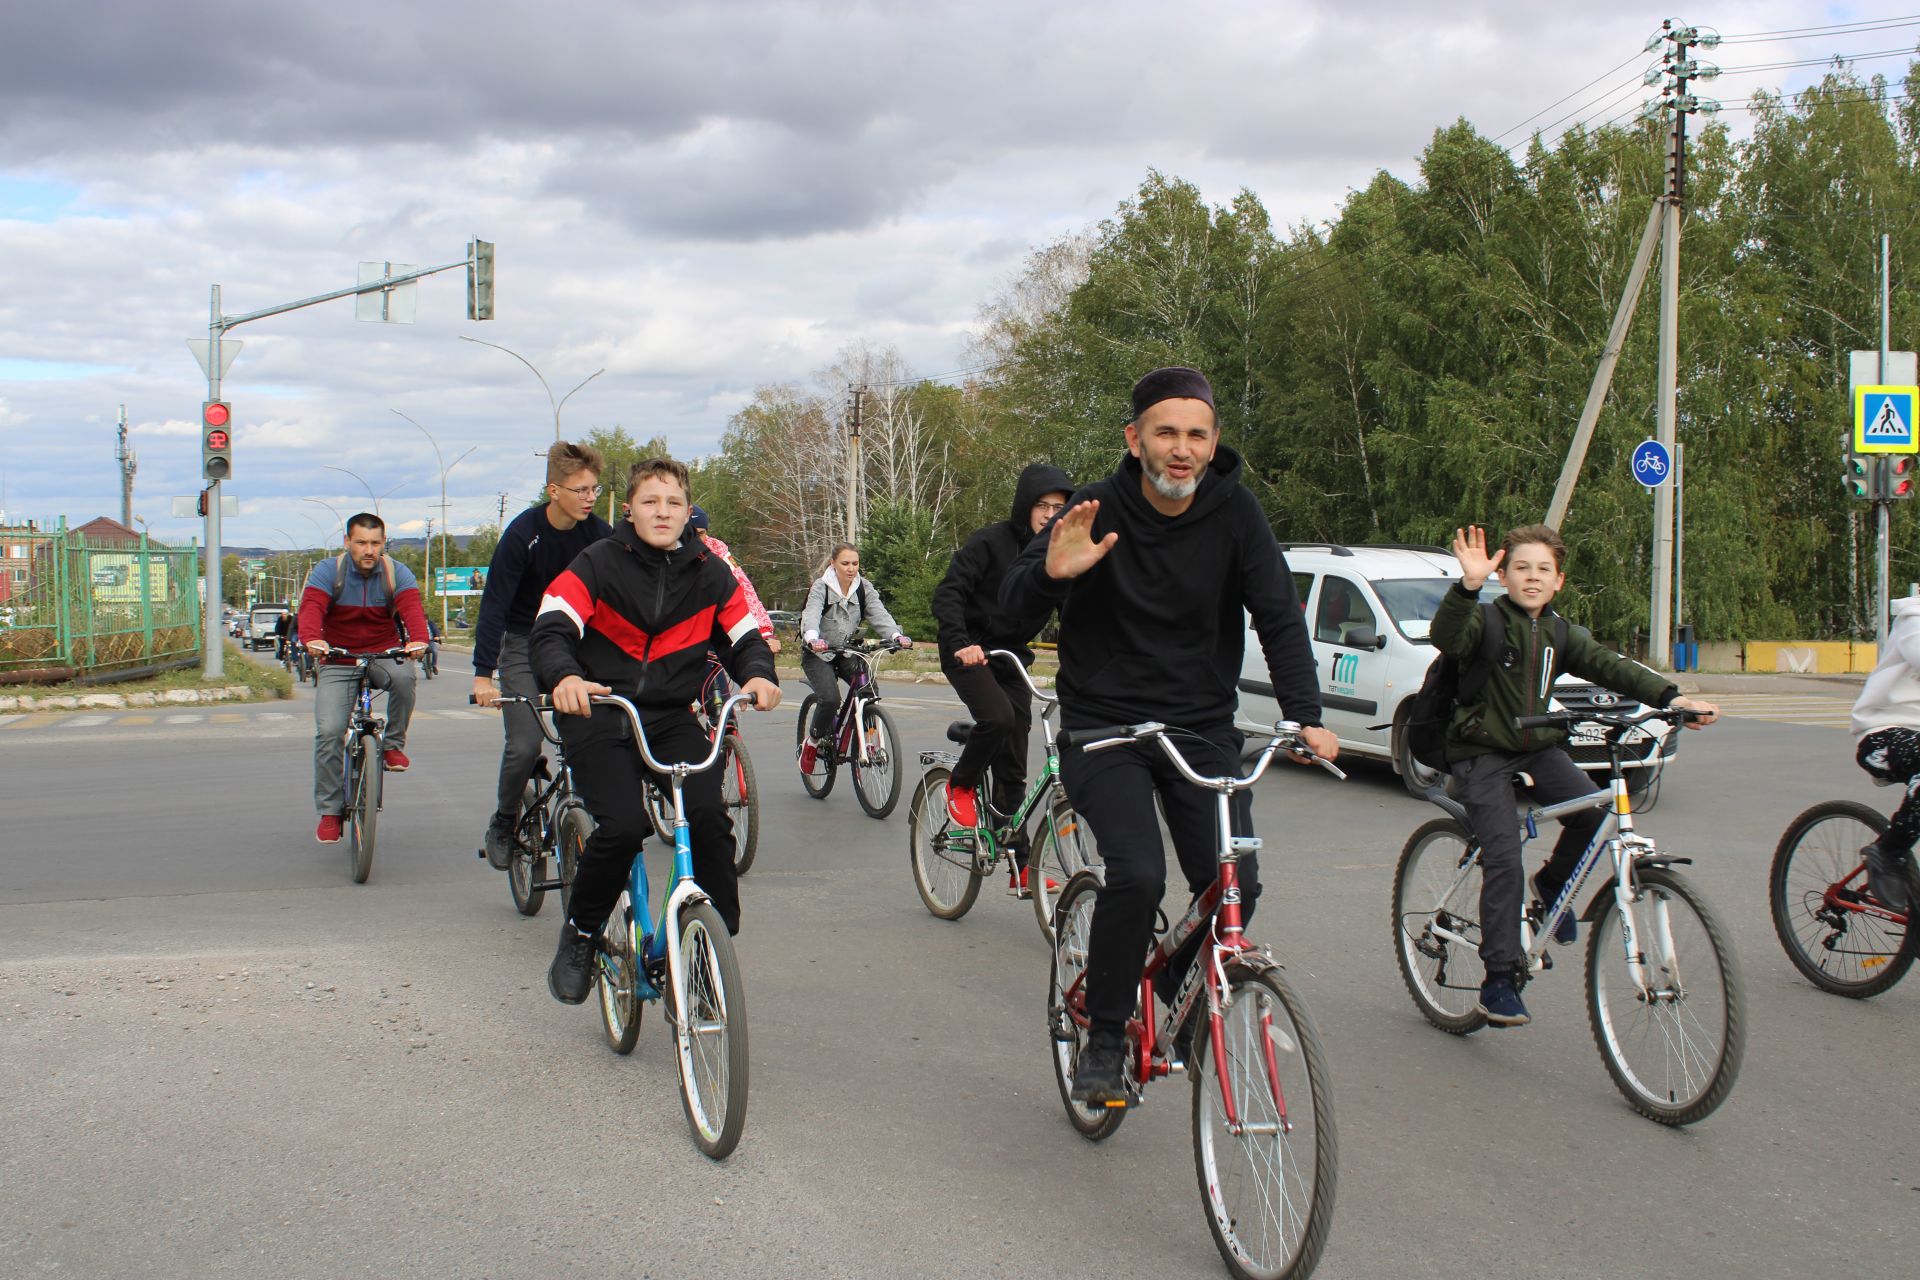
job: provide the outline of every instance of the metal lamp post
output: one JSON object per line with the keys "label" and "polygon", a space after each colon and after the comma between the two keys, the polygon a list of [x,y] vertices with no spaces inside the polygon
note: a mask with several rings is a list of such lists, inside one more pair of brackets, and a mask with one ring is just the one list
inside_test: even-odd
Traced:
{"label": "metal lamp post", "polygon": [[[446,464],[435,439],[423,425],[396,408],[391,410],[423,432],[436,453],[436,460],[440,467],[441,500],[439,506],[442,538],[448,537],[446,481],[447,474],[462,460],[474,451],[477,446],[471,447],[456,458],[452,464]],[[432,582],[432,537],[430,520],[426,564],[427,581]],[[448,624],[448,612],[445,596],[440,595],[443,617],[441,630],[446,631]],[[557,411],[556,407],[556,430],[557,426]]]}

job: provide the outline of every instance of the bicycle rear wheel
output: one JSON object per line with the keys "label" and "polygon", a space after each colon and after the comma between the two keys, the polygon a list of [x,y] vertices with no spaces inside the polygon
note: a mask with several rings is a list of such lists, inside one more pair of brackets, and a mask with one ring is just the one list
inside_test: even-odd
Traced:
{"label": "bicycle rear wheel", "polygon": [[1074,876],[1097,865],[1091,836],[1085,825],[1057,791],[1044,830],[1029,851],[1029,884],[1032,902],[1041,931],[1052,942],[1055,909],[1060,894]]}
{"label": "bicycle rear wheel", "polygon": [[[815,799],[824,799],[833,788],[837,768],[834,745],[830,743],[816,753],[813,770],[801,769],[801,779],[808,794]],[[810,693],[801,704],[796,724],[796,754],[806,743],[818,698]]]}
{"label": "bicycle rear wheel", "polygon": [[587,843],[593,832],[594,824],[584,807],[575,802],[563,807],[557,842],[557,855],[563,912],[570,909],[571,889]]}
{"label": "bicycle rear wheel", "polygon": [[940,919],[955,920],[964,916],[976,902],[982,880],[972,834],[953,827],[946,811],[950,770],[938,766],[929,768],[916,788],[909,810],[909,840],[911,865],[916,888],[927,910]]}
{"label": "bicycle rear wheel", "polygon": [[1722,1103],[1735,1082],[1743,1057],[1745,1029],[1743,998],[1730,942],[1693,886],[1669,868],[1645,867],[1636,872],[1640,890],[1635,947],[1644,954],[1651,993],[1642,993],[1627,967],[1619,910],[1606,909],[1590,933],[1587,961],[1589,1016],[1594,1039],[1615,1085],[1636,1111],[1660,1123],[1678,1126],[1704,1119]]}
{"label": "bicycle rear wheel", "polygon": [[748,1096],[748,1040],[744,990],[732,941],[715,907],[703,899],[684,906],[677,921],[683,962],[675,979],[674,1014],[683,1107],[696,1145],[711,1159],[723,1159],[736,1147],[744,1126]]}
{"label": "bicycle rear wheel", "polygon": [[722,797],[733,823],[735,844],[734,867],[736,876],[744,875],[752,865],[757,851],[759,804],[757,781],[752,760],[740,735],[729,732],[719,766],[722,770]]}
{"label": "bicycle rear wheel", "polygon": [[1327,1242],[1337,1183],[1338,1144],[1329,1071],[1316,1033],[1304,1007],[1277,967],[1232,966],[1227,971],[1228,994],[1217,1047],[1204,1011],[1189,1070],[1193,1083],[1193,1136],[1197,1175],[1213,1238],[1231,1273],[1246,1280],[1266,1280],[1311,1275]]}
{"label": "bicycle rear wheel", "polygon": [[1403,849],[1394,879],[1392,925],[1396,957],[1404,982],[1418,1009],[1436,1028],[1458,1035],[1473,1033],[1487,1025],[1479,1007],[1481,871],[1478,860],[1465,867],[1471,845],[1468,835],[1452,818],[1437,818],[1416,829]]}
{"label": "bicycle rear wheel", "polygon": [[611,1049],[620,1056],[631,1053],[637,1041],[644,1005],[638,994],[638,968],[631,902],[623,892],[603,930],[601,948],[597,956],[597,986],[604,1030]]}
{"label": "bicycle rear wheel", "polygon": [[1813,806],[1796,817],[1784,833],[1775,852],[1769,882],[1769,899],[1775,931],[1789,959],[1807,980],[1828,993],[1863,999],[1880,993],[1897,984],[1914,962],[1917,940],[1909,921],[1881,905],[1868,889],[1860,849],[1886,833],[1887,819],[1871,807],[1851,801],[1830,801]]}
{"label": "bicycle rear wheel", "polygon": [[384,768],[378,734],[361,734],[354,748],[358,763],[349,771],[354,783],[353,794],[349,796],[348,841],[351,873],[354,883],[365,883],[369,877],[374,856]]}
{"label": "bicycle rear wheel", "polygon": [[508,868],[510,892],[519,913],[528,917],[538,914],[543,904],[545,891],[535,887],[546,878],[546,856],[543,844],[543,816],[536,811],[538,792],[533,782],[529,781],[523,791],[520,817],[511,834],[515,844],[510,851]]}
{"label": "bicycle rear wheel", "polygon": [[1054,944],[1050,951],[1050,979],[1048,1001],[1050,1044],[1056,1081],[1069,1120],[1080,1134],[1092,1141],[1103,1140],[1119,1128],[1127,1109],[1076,1102],[1071,1097],[1073,1074],[1089,1033],[1084,984],[1094,904],[1100,885],[1092,871],[1077,875],[1060,894],[1056,911]]}
{"label": "bicycle rear wheel", "polygon": [[857,754],[850,762],[858,800],[864,811],[874,819],[886,819],[896,807],[901,787],[899,760],[899,736],[889,713],[878,705],[868,704],[865,710],[866,761],[862,761]]}

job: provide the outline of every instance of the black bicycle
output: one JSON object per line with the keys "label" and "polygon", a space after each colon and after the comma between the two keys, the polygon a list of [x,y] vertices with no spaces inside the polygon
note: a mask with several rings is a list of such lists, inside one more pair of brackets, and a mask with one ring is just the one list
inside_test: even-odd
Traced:
{"label": "black bicycle", "polygon": [[[520,815],[512,833],[508,878],[514,904],[521,915],[534,916],[540,911],[547,891],[561,892],[563,913],[570,905],[571,882],[594,826],[582,800],[576,795],[562,740],[548,718],[555,712],[545,695],[533,699],[508,695],[497,699],[494,706],[529,705],[544,738],[555,750],[552,764],[543,753],[523,791]],[[549,877],[549,858],[557,865],[557,876]],[[476,855],[484,859],[487,853],[483,847]]]}
{"label": "black bicycle", "polygon": [[[727,726],[720,764],[722,799],[732,821],[735,847],[734,864],[736,876],[746,874],[756,857],[759,826],[759,795],[753,762],[735,721]],[[710,653],[700,697],[692,708],[711,742],[721,718],[720,711],[733,692],[723,665]],[[650,777],[646,785],[646,804],[653,830],[665,844],[673,841],[673,814],[670,790]]]}
{"label": "black bicycle", "polygon": [[838,764],[847,763],[853,775],[857,799],[868,816],[883,820],[892,812],[900,795],[900,739],[889,713],[879,705],[881,696],[871,661],[875,655],[899,651],[903,646],[887,639],[834,648],[815,655],[836,667],[843,657],[856,663],[846,697],[842,700],[828,733],[808,760],[808,736],[818,696],[810,693],[801,704],[796,727],[796,749],[803,785],[810,796],[823,800],[832,789]]}
{"label": "black bicycle", "polygon": [[369,879],[375,850],[378,815],[381,808],[384,765],[382,746],[386,720],[373,711],[373,697],[377,691],[367,678],[371,663],[386,660],[404,662],[408,655],[403,647],[368,653],[331,653],[354,661],[356,680],[353,709],[345,734],[344,772],[346,803],[344,822],[353,882],[364,883]]}

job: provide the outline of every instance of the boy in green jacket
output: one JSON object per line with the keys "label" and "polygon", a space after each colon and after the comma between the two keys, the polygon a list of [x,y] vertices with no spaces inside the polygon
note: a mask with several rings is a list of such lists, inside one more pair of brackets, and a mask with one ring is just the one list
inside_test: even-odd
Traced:
{"label": "boy in green jacket", "polygon": [[[1595,788],[1564,751],[1564,729],[1518,729],[1515,719],[1547,713],[1555,676],[1564,671],[1647,704],[1699,712],[1687,727],[1702,728],[1719,715],[1715,705],[1681,696],[1666,678],[1600,645],[1584,627],[1567,626],[1563,653],[1555,653],[1552,600],[1564,585],[1565,545],[1555,528],[1540,524],[1513,528],[1490,558],[1479,526],[1456,531],[1451,547],[1463,570],[1459,584],[1445,594],[1433,617],[1430,635],[1436,647],[1466,667],[1480,651],[1485,620],[1477,595],[1489,575],[1498,572],[1508,592],[1495,606],[1507,634],[1478,701],[1456,707],[1445,734],[1454,796],[1461,802],[1482,848],[1481,957],[1486,972],[1478,1006],[1491,1026],[1520,1026],[1530,1021],[1518,991],[1525,969],[1520,927],[1523,905],[1523,867],[1512,777],[1521,771],[1532,777],[1534,799],[1547,806],[1591,793]],[[1556,899],[1604,816],[1597,807],[1567,815],[1551,858],[1534,878],[1534,889],[1544,903]],[[1577,926],[1570,912],[1555,929],[1554,942],[1568,946],[1577,939]]]}

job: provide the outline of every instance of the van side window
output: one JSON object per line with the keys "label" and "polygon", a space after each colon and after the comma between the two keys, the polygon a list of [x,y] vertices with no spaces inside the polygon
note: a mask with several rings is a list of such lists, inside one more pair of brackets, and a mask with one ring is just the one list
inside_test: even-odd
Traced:
{"label": "van side window", "polygon": [[1377,621],[1374,613],[1357,587],[1345,579],[1328,574],[1323,580],[1314,637],[1319,642],[1333,644],[1350,644],[1353,633],[1364,629],[1377,632]]}
{"label": "van side window", "polygon": [[1303,612],[1307,609],[1314,579],[1314,575],[1310,572],[1301,572],[1295,571],[1293,575],[1298,601]]}

